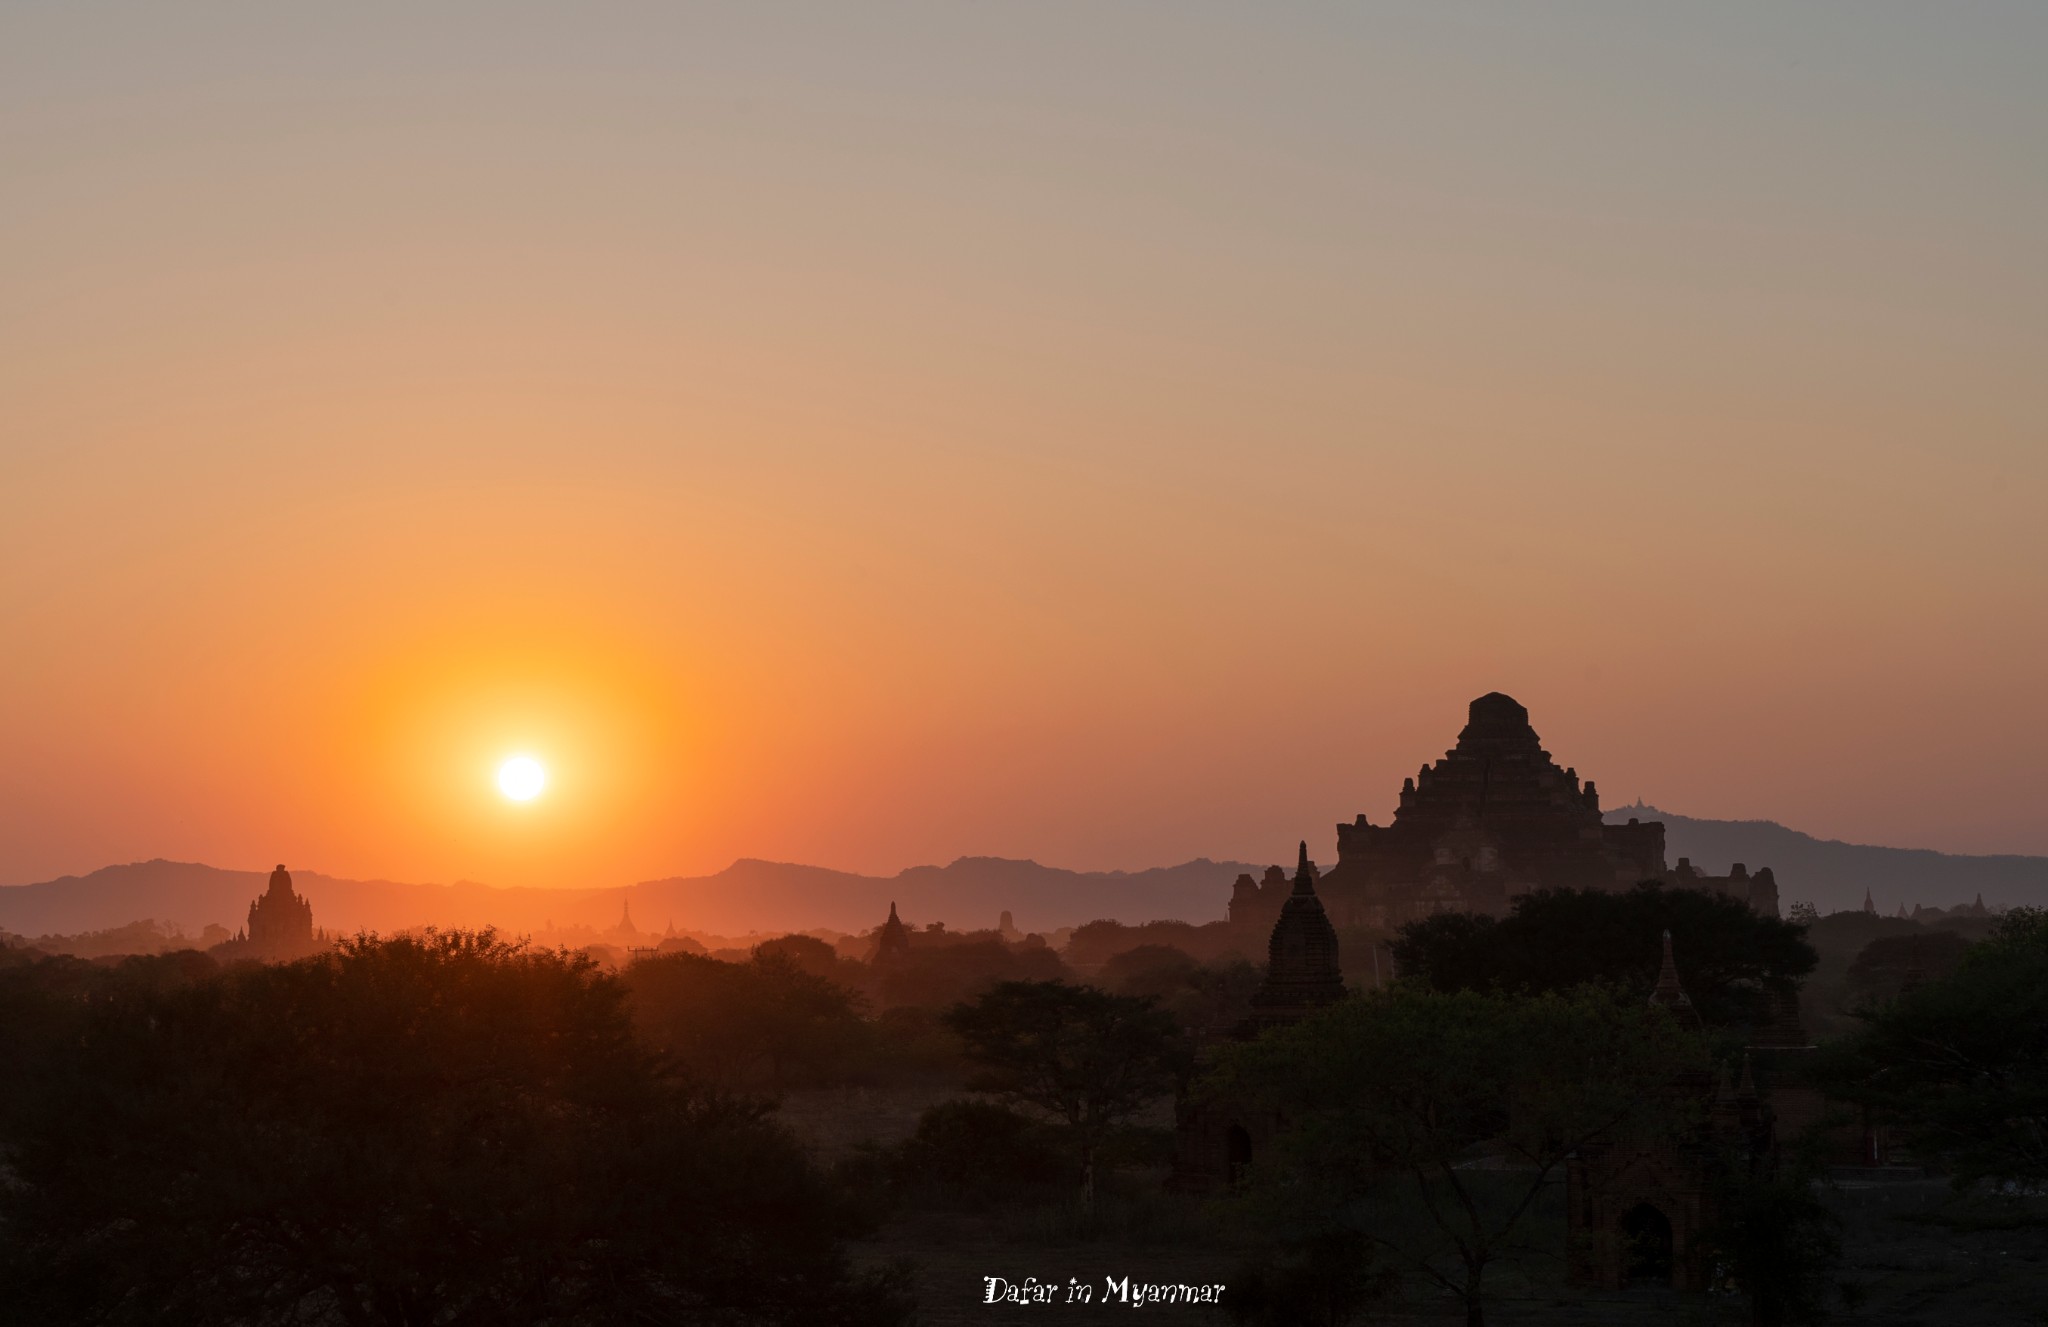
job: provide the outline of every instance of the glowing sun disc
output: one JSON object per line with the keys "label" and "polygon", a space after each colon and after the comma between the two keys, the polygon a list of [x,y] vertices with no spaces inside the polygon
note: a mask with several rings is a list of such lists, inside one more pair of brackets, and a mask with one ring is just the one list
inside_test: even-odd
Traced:
{"label": "glowing sun disc", "polygon": [[545,768],[531,756],[517,755],[506,758],[498,767],[496,775],[497,786],[503,795],[512,800],[522,802],[531,800],[539,795],[545,787],[547,779]]}

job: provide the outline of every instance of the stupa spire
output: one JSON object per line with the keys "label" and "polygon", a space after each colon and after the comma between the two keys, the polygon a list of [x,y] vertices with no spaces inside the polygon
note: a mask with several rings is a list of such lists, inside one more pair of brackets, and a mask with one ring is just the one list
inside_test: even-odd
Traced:
{"label": "stupa spire", "polygon": [[898,916],[896,903],[892,901],[887,919],[876,931],[876,951],[871,961],[879,964],[897,961],[908,952],[910,945],[909,930]]}
{"label": "stupa spire", "polygon": [[1344,989],[1336,932],[1315,892],[1316,867],[1309,858],[1305,839],[1298,848],[1297,870],[1292,893],[1285,902],[1269,939],[1267,976],[1252,1000],[1254,1026],[1268,1026],[1291,1021],[1311,1010],[1342,998]]}
{"label": "stupa spire", "polygon": [[1682,987],[1676,968],[1671,934],[1667,927],[1662,936],[1662,959],[1656,984],[1649,999],[1651,1004],[1667,1008],[1687,1027],[1695,1029],[1700,1027],[1701,1021],[1693,1003]]}

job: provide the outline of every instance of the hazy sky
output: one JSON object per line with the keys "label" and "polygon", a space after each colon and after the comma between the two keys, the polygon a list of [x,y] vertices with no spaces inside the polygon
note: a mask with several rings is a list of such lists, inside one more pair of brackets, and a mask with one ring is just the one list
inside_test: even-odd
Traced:
{"label": "hazy sky", "polygon": [[[1390,815],[1401,778],[1451,744],[1471,696],[1501,688],[1527,704],[1548,748],[1605,792],[1704,817],[1769,817],[1829,837],[1966,851],[2048,851],[2048,6],[2041,5],[627,5],[73,5],[0,7],[0,883],[154,856],[404,878],[591,885],[718,868],[740,854],[880,871],[977,852],[1093,868],[1333,852],[1335,820]],[[551,791],[515,809],[490,790],[493,763],[518,749],[550,765]]]}

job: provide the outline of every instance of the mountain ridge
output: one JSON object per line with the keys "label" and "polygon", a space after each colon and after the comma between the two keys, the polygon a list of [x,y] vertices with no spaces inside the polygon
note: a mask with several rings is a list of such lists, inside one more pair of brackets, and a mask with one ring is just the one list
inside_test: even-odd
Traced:
{"label": "mountain ridge", "polygon": [[[1024,929],[1048,930],[1100,918],[1135,922],[1170,917],[1201,921],[1221,919],[1235,874],[1260,867],[1205,858],[1139,871],[1079,872],[1024,859],[963,856],[944,866],[917,865],[886,877],[761,858],[740,858],[712,875],[668,877],[601,887],[502,887],[467,881],[444,884],[352,879],[291,867],[296,888],[314,902],[316,925],[335,932],[391,931],[419,925],[496,926],[515,934],[569,926],[612,927],[630,906],[638,925],[727,934],[821,928],[858,932],[879,924],[893,902],[917,925],[937,919],[959,930],[993,927],[1004,910]],[[196,936],[208,923],[236,927],[267,882],[268,870],[244,870],[156,858],[0,889],[0,928],[20,935],[77,934],[153,918]]]}
{"label": "mountain ridge", "polygon": [[1890,915],[1901,904],[1945,907],[1971,902],[1980,893],[1988,905],[2048,904],[2048,857],[2017,854],[1958,854],[1929,849],[1860,844],[1815,836],[1770,820],[1712,820],[1692,818],[1639,802],[1605,812],[1608,823],[1623,823],[1630,818],[1662,821],[1666,827],[1666,856],[1671,863],[1688,856],[1700,869],[1719,874],[1738,861],[1752,870],[1770,866],[1779,883],[1781,906],[1807,900],[1823,913],[1860,908],[1866,888],[1878,910]]}
{"label": "mountain ridge", "polygon": [[[913,925],[939,920],[956,930],[992,927],[1003,910],[1023,929],[1044,931],[1103,918],[1132,923],[1169,918],[1197,923],[1222,919],[1235,875],[1262,866],[1200,857],[1179,864],[1136,870],[1082,871],[992,855],[962,855],[943,865],[913,865],[885,877],[746,856],[709,875],[672,876],[601,887],[502,887],[466,880],[443,884],[350,879],[294,868],[295,883],[314,902],[316,924],[335,932],[390,931],[418,925],[495,926],[515,934],[569,927],[610,928],[630,906],[638,926],[734,935],[800,929],[867,930],[881,921],[892,902]],[[2048,902],[2048,856],[1955,854],[1822,839],[1768,820],[1722,821],[1691,818],[1640,803],[1607,811],[1609,822],[1654,818],[1665,823],[1667,859],[1689,858],[1703,871],[1722,874],[1735,862],[1774,869],[1784,903],[1811,901],[1823,912],[1858,908],[1868,887],[1880,911],[1971,902],[1980,893],[1993,906]],[[76,934],[154,918],[197,936],[207,923],[237,927],[268,873],[155,858],[29,884],[0,886],[0,927],[21,935]]]}

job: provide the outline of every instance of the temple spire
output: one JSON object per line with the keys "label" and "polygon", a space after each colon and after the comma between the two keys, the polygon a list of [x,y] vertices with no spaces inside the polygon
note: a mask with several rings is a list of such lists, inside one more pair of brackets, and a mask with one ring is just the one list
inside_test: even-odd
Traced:
{"label": "temple spire", "polygon": [[1308,857],[1305,840],[1299,846],[1297,871],[1291,895],[1285,901],[1269,938],[1267,976],[1252,999],[1254,1028],[1290,1022],[1313,1010],[1343,997],[1344,985],[1335,930],[1315,892],[1316,866]]}
{"label": "temple spire", "polygon": [[1293,891],[1295,895],[1314,895],[1313,883],[1316,877],[1316,868],[1308,856],[1305,839],[1299,845],[1298,862]]}
{"label": "temple spire", "polygon": [[1649,1003],[1667,1008],[1686,1026],[1697,1030],[1701,1025],[1701,1020],[1689,997],[1682,988],[1676,968],[1671,933],[1667,928],[1663,933],[1661,966]]}
{"label": "temple spire", "polygon": [[898,916],[896,904],[892,900],[887,920],[876,930],[876,949],[871,961],[877,964],[885,964],[900,960],[910,949],[910,939],[908,929]]}
{"label": "temple spire", "polygon": [[1667,928],[1662,933],[1662,956],[1660,969],[1653,996],[1658,1002],[1669,1002],[1686,999],[1676,971],[1671,931]]}

